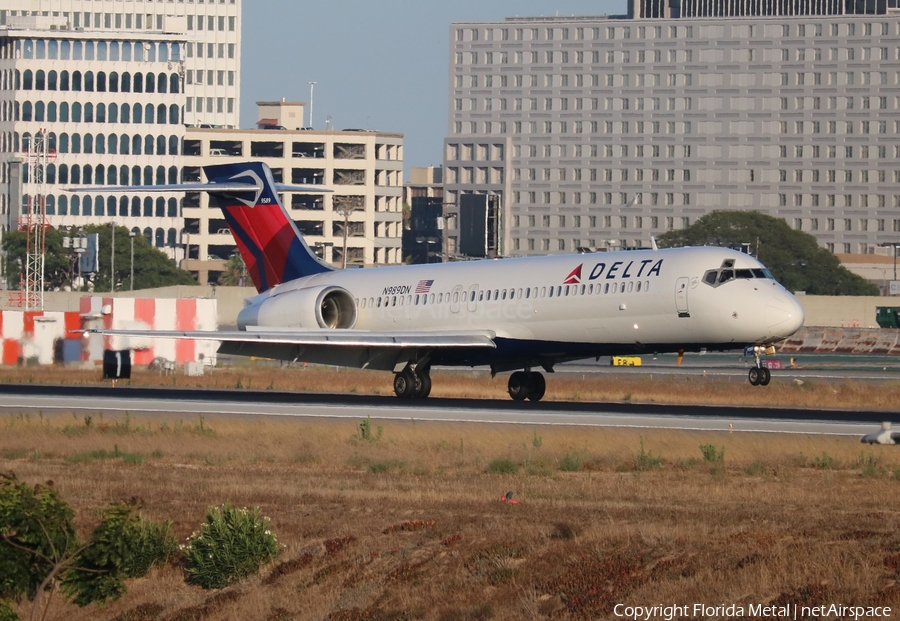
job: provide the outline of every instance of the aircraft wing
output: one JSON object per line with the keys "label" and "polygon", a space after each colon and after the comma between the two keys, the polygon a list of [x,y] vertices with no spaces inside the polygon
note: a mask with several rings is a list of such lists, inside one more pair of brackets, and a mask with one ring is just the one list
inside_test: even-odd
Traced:
{"label": "aircraft wing", "polygon": [[464,347],[495,348],[494,340],[496,333],[486,330],[460,331],[414,331],[404,332],[398,331],[328,330],[278,329],[267,328],[242,331],[206,331],[95,329],[87,332],[117,337],[209,340],[232,343],[261,343],[299,345],[318,345],[402,348],[441,348]]}
{"label": "aircraft wing", "polygon": [[218,353],[353,367],[380,370],[402,370],[411,359],[427,359],[437,354],[453,352],[467,361],[477,353],[495,349],[496,332],[486,330],[458,331],[393,331],[277,329],[267,328],[244,331],[113,330],[99,329],[86,332],[114,337],[210,340],[220,342]]}

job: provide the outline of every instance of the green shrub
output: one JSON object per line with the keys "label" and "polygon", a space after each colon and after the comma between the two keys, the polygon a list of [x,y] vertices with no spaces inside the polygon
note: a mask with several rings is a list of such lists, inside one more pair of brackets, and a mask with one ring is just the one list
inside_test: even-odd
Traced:
{"label": "green shrub", "polygon": [[815,467],[821,469],[831,469],[834,465],[834,458],[828,455],[827,452],[823,451],[821,456],[814,458]]}
{"label": "green shrub", "polygon": [[269,527],[268,518],[262,516],[258,507],[252,510],[234,508],[226,504],[221,507],[212,507],[208,510],[206,520],[198,531],[189,536],[189,542],[183,549],[187,580],[204,588],[221,588],[256,572],[265,563],[275,558],[282,551],[276,537]]}
{"label": "green shrub", "polygon": [[758,461],[754,461],[744,469],[744,472],[749,475],[761,475],[766,473],[768,469],[765,463]]}
{"label": "green shrub", "polygon": [[704,461],[715,463],[722,463],[724,459],[725,448],[723,447],[719,451],[716,446],[711,444],[700,445],[700,448]]}
{"label": "green shrub", "polygon": [[164,564],[173,558],[177,551],[177,541],[171,527],[172,523],[170,519],[161,524],[145,519],[132,523],[126,533],[128,550],[123,569],[128,578],[144,577],[152,566]]}
{"label": "green shrub", "polygon": [[490,474],[515,474],[518,470],[518,466],[515,462],[508,458],[499,458],[491,461],[486,468],[486,472]]}
{"label": "green shrub", "polygon": [[584,465],[584,456],[579,450],[574,450],[562,458],[559,463],[560,470],[568,472],[578,472],[582,470]]}
{"label": "green shrub", "polygon": [[16,611],[12,602],[0,600],[0,621],[19,621],[19,617]]}
{"label": "green shrub", "polygon": [[365,441],[373,442],[378,440],[381,438],[383,430],[382,426],[378,426],[374,434],[372,430],[371,419],[367,415],[367,418],[358,424],[358,434],[355,435],[354,438]]}
{"label": "green shrub", "polygon": [[635,459],[635,470],[642,471],[659,468],[662,466],[662,461],[661,457],[653,456],[651,452],[645,451],[643,438],[641,435],[640,440],[640,450]]}

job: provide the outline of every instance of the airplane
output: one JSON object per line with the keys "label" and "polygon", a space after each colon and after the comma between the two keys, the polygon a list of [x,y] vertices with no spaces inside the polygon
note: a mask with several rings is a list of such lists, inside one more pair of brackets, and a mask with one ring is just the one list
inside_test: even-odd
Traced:
{"label": "airplane", "polygon": [[768,385],[772,375],[759,358],[801,327],[804,317],[802,306],[757,259],[732,249],[716,247],[691,247],[560,255],[340,270],[321,260],[310,249],[279,200],[278,191],[322,192],[324,188],[278,185],[265,162],[248,162],[204,166],[207,183],[76,188],[71,191],[205,191],[222,211],[258,293],[246,300],[233,331],[175,331],[99,330],[103,335],[220,340],[219,353],[388,371],[393,372],[393,391],[400,398],[425,398],[431,393],[431,366],[489,366],[492,375],[512,371],[506,388],[511,399],[538,401],[545,395],[546,381],[539,369],[551,373],[559,363],[604,356],[678,352],[679,362],[685,351],[740,350],[752,343],[757,363],[747,373],[751,385]]}
{"label": "airplane", "polygon": [[880,432],[871,433],[864,436],[860,439],[861,443],[872,444],[878,444],[893,445],[900,444],[900,432],[892,431],[892,427],[890,422],[883,422]]}

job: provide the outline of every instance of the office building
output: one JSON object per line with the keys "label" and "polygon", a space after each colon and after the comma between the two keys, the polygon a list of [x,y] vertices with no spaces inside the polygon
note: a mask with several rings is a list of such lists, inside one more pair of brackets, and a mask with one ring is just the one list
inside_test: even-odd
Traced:
{"label": "office building", "polygon": [[[458,205],[464,193],[498,195],[503,219],[502,255],[522,255],[650,246],[650,238],[690,224],[715,209],[756,210],[785,219],[792,227],[808,232],[832,252],[873,253],[900,234],[900,12],[886,6],[834,5],[812,1],[788,4],[737,3],[634,3],[629,17],[510,18],[502,22],[454,23],[450,30],[450,78],[448,133],[444,147],[444,202]],[[455,217],[450,232],[451,255],[457,248]]]}
{"label": "office building", "polygon": [[[27,197],[43,192],[47,222],[58,229],[113,222],[142,234],[175,259],[180,243],[182,193],[137,197],[120,193],[74,194],[66,190],[73,186],[178,183],[182,165],[181,149],[185,128],[182,116],[184,96],[179,68],[184,36],[155,32],[101,32],[67,28],[63,17],[35,17],[0,29],[0,181],[8,190],[0,194],[3,230],[20,228]],[[48,151],[43,190],[29,185],[29,159],[24,152],[32,148],[37,134],[43,134]]]}
{"label": "office building", "polygon": [[185,98],[184,122],[189,125],[205,125],[231,127],[239,127],[240,109],[241,6],[241,0],[173,0],[169,1],[133,0],[112,2],[108,0],[0,0],[0,28],[35,26],[37,18],[51,19],[53,30],[83,33],[97,40],[127,35],[138,36],[176,34],[184,36],[184,54],[178,58],[167,60],[168,69],[177,72],[183,78]]}

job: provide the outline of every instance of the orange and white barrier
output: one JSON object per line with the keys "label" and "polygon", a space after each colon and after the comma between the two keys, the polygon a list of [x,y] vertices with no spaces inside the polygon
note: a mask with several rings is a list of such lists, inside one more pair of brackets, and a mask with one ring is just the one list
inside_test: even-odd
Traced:
{"label": "orange and white barrier", "polygon": [[183,339],[131,339],[93,335],[84,338],[81,330],[93,328],[162,330],[217,330],[217,308],[215,299],[175,299],[86,297],[81,299],[79,312],[33,311],[8,310],[0,311],[0,365],[13,365],[35,358],[40,365],[49,365],[55,362],[102,362],[104,349],[134,349],[132,362],[136,365],[146,365],[158,357],[180,364],[202,361],[206,364],[215,364],[218,342]]}
{"label": "orange and white barrier", "polygon": [[[213,331],[217,329],[217,308],[215,299],[176,299],[84,297],[80,304],[81,314],[87,328],[158,330],[204,330]],[[181,364],[202,361],[207,364],[214,364],[218,345],[217,341],[198,341],[191,339],[165,339],[91,336],[88,340],[87,355],[89,360],[102,360],[103,349],[133,349],[132,365],[147,365],[156,357]]]}

